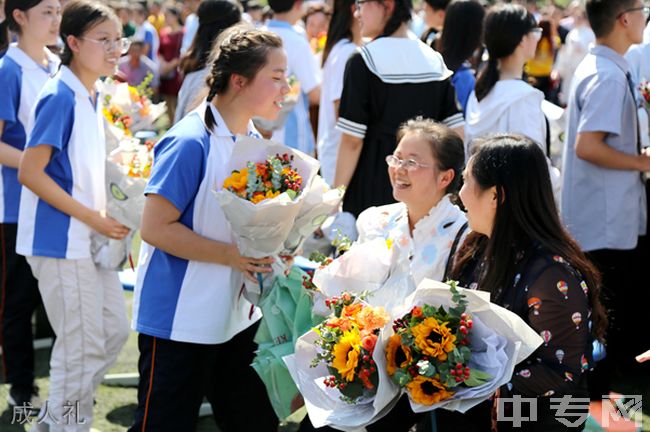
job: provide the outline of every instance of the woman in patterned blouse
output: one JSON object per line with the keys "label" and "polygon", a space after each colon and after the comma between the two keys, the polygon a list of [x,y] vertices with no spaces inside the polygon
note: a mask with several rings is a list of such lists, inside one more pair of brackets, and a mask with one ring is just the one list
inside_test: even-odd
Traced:
{"label": "woman in patterned blouse", "polygon": [[[500,397],[519,395],[524,398],[536,398],[537,421],[524,422],[519,430],[536,431],[552,431],[583,428],[588,408],[587,372],[592,366],[592,340],[602,338],[606,324],[606,316],[599,300],[599,274],[561,224],[554,200],[544,154],[531,139],[517,135],[495,135],[486,139],[470,159],[464,173],[464,185],[460,193],[473,232],[457,254],[454,275],[464,285],[491,292],[492,301],[518,314],[544,339],[544,343],[525,361],[516,366],[511,382],[500,390]],[[499,432],[512,428],[514,423],[510,420],[497,422]],[[569,405],[564,404],[571,414],[559,409],[563,395],[573,397]],[[512,418],[511,406],[502,404],[504,418]],[[522,415],[529,418],[528,403],[522,403]]]}

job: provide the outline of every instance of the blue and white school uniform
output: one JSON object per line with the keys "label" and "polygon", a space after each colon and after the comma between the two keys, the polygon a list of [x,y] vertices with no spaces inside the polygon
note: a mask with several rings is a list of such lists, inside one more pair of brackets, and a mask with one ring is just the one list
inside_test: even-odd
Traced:
{"label": "blue and white school uniform", "polygon": [[300,83],[301,95],[295,107],[288,115],[283,127],[274,132],[272,139],[308,154],[314,154],[314,134],[310,123],[308,94],[321,84],[321,70],[312,52],[305,34],[300,32],[292,25],[284,21],[270,20],[267,24],[267,29],[281,37],[287,55],[288,65],[287,76],[294,75]]}
{"label": "blue and white school uniform", "polygon": [[[0,119],[5,123],[0,140],[22,151],[25,145],[29,116],[39,93],[47,81],[58,69],[59,59],[46,48],[49,64],[47,68],[36,62],[31,58],[15,44],[11,44],[5,55],[0,61],[0,87],[5,95],[0,106]],[[17,178],[17,169],[0,165],[0,191],[0,223],[16,223],[18,219],[18,210],[21,188]]]}
{"label": "blue and white school uniform", "polygon": [[[99,268],[93,261],[91,253],[91,236],[96,235],[90,227],[53,207],[27,188],[23,186],[18,221],[17,252],[26,256],[36,278],[49,320],[57,336],[51,355],[50,386],[47,408],[52,417],[47,419],[51,431],[89,430],[92,424],[92,413],[94,393],[104,374],[116,359],[128,336],[128,323],[121,286],[116,272]],[[69,68],[63,66],[57,75],[46,83],[30,116],[27,149],[43,145],[52,146],[52,155],[45,171],[61,188],[82,204],[96,211],[104,211],[106,206],[104,121],[100,102],[96,92],[94,103],[89,92]],[[60,425],[67,401],[79,401],[79,416],[87,421],[84,425]]]}
{"label": "blue and white school uniform", "polygon": [[[217,344],[225,342],[257,321],[262,316],[258,309],[249,319],[251,304],[230,287],[243,284],[243,275],[228,266],[179,258],[143,242],[135,290],[132,328],[147,335],[175,341],[202,344]],[[174,126],[156,145],[152,174],[144,193],[160,195],[173,204],[181,214],[179,222],[202,236],[225,243],[234,243],[230,227],[212,191],[219,190],[230,173],[225,166],[234,149],[235,137],[228,129],[220,114],[212,104],[204,103]],[[211,134],[204,122],[205,109],[211,109],[216,123]],[[253,125],[249,121],[248,134],[259,137]]]}
{"label": "blue and white school uniform", "polygon": [[[0,316],[3,320],[0,324],[0,343],[5,354],[4,361],[5,382],[10,383],[14,390],[31,389],[34,383],[34,365],[23,360],[34,356],[32,324],[31,319],[35,310],[41,303],[37,282],[26,259],[16,253],[16,242],[18,211],[21,188],[17,178],[17,168],[0,165],[0,235],[2,239],[0,254],[4,266],[0,291],[0,295],[4,301],[0,301]],[[20,151],[24,149],[28,127],[29,114],[33,107],[38,94],[49,78],[58,69],[59,59],[44,47],[48,62],[47,66],[37,63],[16,45],[12,44],[0,62],[0,86],[3,96],[0,105],[0,119],[3,123],[0,141]]]}

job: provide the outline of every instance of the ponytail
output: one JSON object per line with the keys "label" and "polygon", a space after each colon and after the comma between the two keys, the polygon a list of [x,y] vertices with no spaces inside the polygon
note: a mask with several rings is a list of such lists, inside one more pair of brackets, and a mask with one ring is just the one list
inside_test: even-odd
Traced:
{"label": "ponytail", "polygon": [[475,85],[475,92],[477,99],[479,102],[486,97],[499,80],[500,79],[500,75],[498,67],[498,59],[491,57],[490,58],[486,66],[482,69],[477,78]]}

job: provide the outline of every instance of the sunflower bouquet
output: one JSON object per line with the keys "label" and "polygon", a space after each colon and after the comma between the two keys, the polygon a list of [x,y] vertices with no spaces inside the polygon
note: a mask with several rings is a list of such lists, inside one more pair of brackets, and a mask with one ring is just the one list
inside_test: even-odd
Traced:
{"label": "sunflower bouquet", "polygon": [[379,377],[373,355],[378,338],[379,332],[389,321],[389,317],[382,307],[374,307],[366,304],[362,301],[363,295],[358,297],[345,292],[339,297],[333,297],[326,300],[326,305],[334,312],[326,320],[314,329],[319,338],[315,341],[315,345],[320,348],[312,362],[312,367],[316,367],[321,363],[325,363],[330,374],[323,379],[324,385],[338,390],[343,401],[351,404],[355,404],[364,398],[370,398],[376,394]]}
{"label": "sunflower bouquet", "polygon": [[286,153],[281,155],[269,156],[264,162],[254,163],[249,161],[243,169],[233,171],[231,175],[223,182],[223,188],[235,194],[241,198],[256,204],[265,200],[274,198],[286,192],[291,200],[295,199],[302,189],[302,178],[292,166],[293,156]]}
{"label": "sunflower bouquet", "polygon": [[427,304],[412,307],[408,313],[394,321],[393,326],[394,334],[390,337],[386,348],[387,370],[394,382],[405,389],[412,401],[418,404],[429,406],[453,397],[456,389],[461,386],[470,387],[480,386],[492,379],[491,375],[476,368],[470,367],[471,351],[468,346],[472,335],[473,321],[471,315],[466,312],[467,302],[464,295],[457,290],[455,284],[451,282],[450,289],[455,307],[445,308],[441,306],[437,307]]}

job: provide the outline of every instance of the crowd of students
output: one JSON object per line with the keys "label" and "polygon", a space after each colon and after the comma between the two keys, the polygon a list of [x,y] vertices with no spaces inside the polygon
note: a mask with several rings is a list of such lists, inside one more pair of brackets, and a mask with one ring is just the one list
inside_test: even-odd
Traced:
{"label": "crowd of students", "polygon": [[[95,264],[92,251],[97,235],[122,240],[130,231],[106,214],[104,118],[94,83],[102,77],[115,76],[136,85],[152,72],[152,84],[169,108],[171,128],[157,144],[142,222],[142,246],[134,298],[133,329],[139,333],[139,372],[138,405],[131,431],[194,430],[201,401],[207,396],[220,430],[277,430],[278,423],[261,382],[250,366],[260,312],[230,289],[230,282],[267,271],[271,259],[240,256],[222,210],[210,194],[214,185],[222,184],[236,134],[270,137],[319,158],[323,177],[331,185],[348,187],[341,210],[357,219],[358,242],[400,231],[412,259],[408,270],[415,280],[456,278],[464,286],[491,292],[492,301],[517,313],[534,329],[553,336],[518,368],[501,394],[538,398],[538,421],[526,430],[565,430],[549,406],[550,396],[599,397],[614,389],[616,368],[648,375],[633,357],[650,347],[650,340],[643,331],[644,265],[650,256],[647,234],[648,185],[644,173],[650,172],[648,117],[639,85],[650,78],[650,34],[644,35],[650,11],[640,0],[594,0],[538,11],[535,3],[483,5],[477,0],[425,0],[417,13],[409,0],[335,0],[331,5],[298,0],[268,0],[268,10],[253,2],[243,6],[234,0],[188,0],[178,3],[107,3],[91,0],[4,0],[0,68],[0,236],[2,252],[0,320],[4,381],[10,384],[10,405],[48,408],[48,424],[34,424],[35,430],[90,430],[95,390],[121,350],[130,332],[118,273]],[[56,335],[51,357],[48,405],[40,405],[34,379],[31,316],[41,301]],[[464,413],[442,413],[435,419],[439,430],[489,430],[491,401]],[[430,425],[431,417],[414,415],[403,399],[390,414],[367,429],[395,431]],[[561,166],[552,165],[550,124],[545,114],[549,102],[567,107]],[[265,131],[257,119],[276,119],[290,90],[288,76],[298,80],[299,97],[284,121]],[[62,424],[68,401],[77,401],[84,424]],[[606,358],[593,349],[595,340],[606,344]],[[307,419],[300,430],[312,429]]]}

